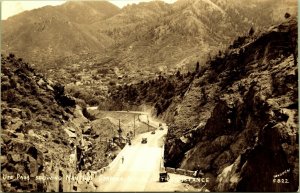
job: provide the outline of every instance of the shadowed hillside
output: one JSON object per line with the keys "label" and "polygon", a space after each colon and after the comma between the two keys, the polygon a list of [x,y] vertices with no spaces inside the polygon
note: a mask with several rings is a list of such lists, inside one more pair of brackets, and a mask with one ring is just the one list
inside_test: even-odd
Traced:
{"label": "shadowed hillside", "polygon": [[[1,172],[2,176],[13,176],[13,180],[5,177],[1,179],[1,184],[2,190],[6,192],[29,191],[37,191],[42,192],[59,191],[57,178],[62,175],[77,175],[79,171],[97,170],[108,164],[111,160],[105,156],[107,150],[107,143],[103,140],[105,134],[103,130],[98,130],[85,116],[90,117],[84,110],[86,106],[85,102],[69,96],[65,93],[63,85],[53,82],[34,69],[27,63],[23,62],[21,58],[17,59],[13,53],[6,57],[2,56],[1,61]],[[51,177],[54,180],[36,180],[37,176]],[[78,187],[83,184],[77,184]]]}
{"label": "shadowed hillside", "polygon": [[62,125],[71,120],[74,115],[75,105],[75,101],[65,95],[60,86],[48,81],[40,74],[36,73],[34,69],[20,59],[15,58],[14,54],[10,54],[6,59],[2,55],[1,66],[1,128],[1,171],[2,175],[12,175],[16,177],[17,173],[24,176],[28,175],[31,178],[27,180],[14,180],[16,181],[1,180],[2,190],[7,191],[27,190],[28,191],[46,191],[48,187],[44,184],[38,184],[34,178],[39,175],[51,175],[51,172],[55,173],[52,167],[60,167],[73,172],[75,168],[70,167],[66,164],[71,153],[70,140]]}

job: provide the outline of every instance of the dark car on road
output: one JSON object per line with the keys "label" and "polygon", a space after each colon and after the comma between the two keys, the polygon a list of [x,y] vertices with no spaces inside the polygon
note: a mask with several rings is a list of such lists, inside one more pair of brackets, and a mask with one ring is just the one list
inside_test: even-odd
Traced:
{"label": "dark car on road", "polygon": [[148,143],[147,142],[147,138],[142,138],[142,139],[141,143],[144,144]]}
{"label": "dark car on road", "polygon": [[162,182],[168,182],[170,178],[169,174],[167,172],[163,172],[159,174],[159,181]]}
{"label": "dark car on road", "polygon": [[151,134],[155,134],[155,131],[152,131]]}

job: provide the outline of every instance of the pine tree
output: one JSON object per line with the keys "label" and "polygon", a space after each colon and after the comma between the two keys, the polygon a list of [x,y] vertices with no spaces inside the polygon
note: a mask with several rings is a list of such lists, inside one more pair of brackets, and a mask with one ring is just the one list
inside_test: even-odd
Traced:
{"label": "pine tree", "polygon": [[252,36],[253,35],[255,31],[254,30],[252,26],[249,31],[249,36]]}
{"label": "pine tree", "polygon": [[197,62],[195,72],[199,72],[200,66],[199,62]]}
{"label": "pine tree", "polygon": [[178,79],[181,75],[179,69],[176,74],[176,76]]}

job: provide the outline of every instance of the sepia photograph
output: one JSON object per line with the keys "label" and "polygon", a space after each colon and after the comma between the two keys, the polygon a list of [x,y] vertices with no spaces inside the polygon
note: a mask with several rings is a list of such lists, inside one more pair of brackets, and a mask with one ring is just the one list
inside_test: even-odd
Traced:
{"label": "sepia photograph", "polygon": [[54,0],[1,0],[1,8],[1,153],[0,192],[297,192],[299,188],[298,39],[298,0]]}

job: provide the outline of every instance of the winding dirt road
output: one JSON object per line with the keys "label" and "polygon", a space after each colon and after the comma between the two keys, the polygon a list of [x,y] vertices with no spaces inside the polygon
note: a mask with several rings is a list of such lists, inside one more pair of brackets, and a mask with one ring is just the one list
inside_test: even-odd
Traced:
{"label": "winding dirt road", "polygon": [[[169,182],[159,182],[159,175],[163,154],[163,141],[164,136],[167,132],[167,127],[162,130],[156,130],[155,135],[149,132],[139,135],[132,141],[132,145],[127,144],[110,165],[108,171],[94,179],[94,183],[98,187],[96,191],[100,192],[117,191],[170,191],[180,190],[183,191],[192,190],[186,188],[179,180],[190,178],[190,177],[180,175],[170,174],[171,178]],[[145,136],[148,141],[146,144],[142,144],[141,141]],[[122,163],[122,157],[124,157],[124,161]]]}
{"label": "winding dirt road", "polygon": [[[132,145],[126,145],[116,158],[110,165],[110,169],[105,173],[97,178],[96,181],[98,187],[97,191],[145,191],[148,183],[153,180],[153,176],[157,176],[155,180],[158,181],[158,177],[160,168],[160,163],[162,159],[162,155],[163,135],[166,134],[166,129],[162,130],[157,130],[155,134],[146,133],[139,135],[136,139],[132,141]],[[142,144],[141,141],[142,137],[147,137],[148,141],[146,144]],[[124,162],[122,162],[122,157],[124,157]]]}
{"label": "winding dirt road", "polygon": [[[132,114],[139,114],[139,121],[146,123],[153,127],[157,128],[154,135],[150,132],[144,133],[136,136],[132,141],[131,145],[126,144],[126,145],[114,160],[110,163],[107,171],[94,179],[93,182],[97,187],[96,192],[103,192],[131,191],[135,192],[140,191],[196,191],[180,182],[182,181],[180,180],[192,178],[186,176],[174,174],[169,174],[171,179],[167,182],[159,182],[159,173],[160,173],[163,160],[164,137],[167,133],[167,126],[163,123],[163,130],[159,130],[159,122],[151,118],[148,112],[124,111],[115,111],[119,113]],[[141,144],[142,138],[147,138],[147,144]],[[89,110],[96,110],[96,108],[92,109]]]}

